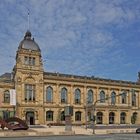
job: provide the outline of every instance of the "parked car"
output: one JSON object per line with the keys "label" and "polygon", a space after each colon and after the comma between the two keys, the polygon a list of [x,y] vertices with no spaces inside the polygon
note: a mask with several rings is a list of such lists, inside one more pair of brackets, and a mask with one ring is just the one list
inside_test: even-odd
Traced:
{"label": "parked car", "polygon": [[136,131],[136,133],[140,133],[140,128],[137,128]]}

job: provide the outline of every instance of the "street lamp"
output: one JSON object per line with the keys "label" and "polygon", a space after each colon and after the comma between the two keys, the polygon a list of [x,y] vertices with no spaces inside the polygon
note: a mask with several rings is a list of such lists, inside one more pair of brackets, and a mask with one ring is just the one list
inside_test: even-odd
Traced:
{"label": "street lamp", "polygon": [[[91,111],[92,115],[92,133],[95,134],[95,117],[96,119],[95,115],[96,103],[102,101],[108,100],[109,99],[113,97],[111,96],[108,97],[103,99],[96,100],[92,106],[92,113]],[[113,96],[116,97],[124,95],[126,93],[122,93],[120,94]]]}

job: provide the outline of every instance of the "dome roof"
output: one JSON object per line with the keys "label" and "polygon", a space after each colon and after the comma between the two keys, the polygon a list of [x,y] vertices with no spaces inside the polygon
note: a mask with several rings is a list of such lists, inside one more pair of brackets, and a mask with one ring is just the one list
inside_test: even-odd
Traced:
{"label": "dome roof", "polygon": [[32,35],[30,31],[27,31],[25,34],[24,38],[20,43],[18,48],[21,49],[23,49],[21,48],[31,50],[40,51],[40,49],[38,45],[34,40],[34,37],[32,40],[31,37]]}

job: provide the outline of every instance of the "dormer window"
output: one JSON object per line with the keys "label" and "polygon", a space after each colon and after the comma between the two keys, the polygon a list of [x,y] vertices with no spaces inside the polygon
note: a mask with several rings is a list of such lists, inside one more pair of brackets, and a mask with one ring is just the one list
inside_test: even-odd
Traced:
{"label": "dormer window", "polygon": [[31,66],[35,65],[35,57],[29,57],[25,56],[24,59],[24,64],[27,65],[33,65]]}

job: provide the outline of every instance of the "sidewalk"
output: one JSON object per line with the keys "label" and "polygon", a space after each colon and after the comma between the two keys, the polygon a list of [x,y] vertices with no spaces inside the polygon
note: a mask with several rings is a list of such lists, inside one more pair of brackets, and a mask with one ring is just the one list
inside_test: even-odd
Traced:
{"label": "sidewalk", "polygon": [[32,127],[27,130],[21,130],[15,131],[6,129],[4,130],[0,130],[0,137],[16,137],[31,136],[44,136],[59,135],[92,135],[92,133],[91,129],[86,129],[83,127],[78,126],[74,126],[72,127],[72,131],[65,131],[65,126],[53,126],[49,127],[44,125],[45,126],[36,127]]}
{"label": "sidewalk", "polygon": [[[32,136],[44,136],[61,135],[93,135],[93,130],[91,129],[85,129],[85,127],[81,126],[72,126],[72,131],[65,131],[65,126],[53,126],[49,127],[45,125],[40,125],[42,126],[32,126],[27,130],[20,130],[16,131],[10,130],[4,129],[6,130],[0,130],[0,137],[22,137],[29,136],[27,137]],[[97,129],[95,130],[95,134],[105,134],[116,133],[114,134],[119,133],[135,133],[136,128],[130,128],[124,129],[125,128],[121,129]]]}
{"label": "sidewalk", "polygon": [[44,126],[44,128],[31,128],[28,130],[32,130],[36,132],[38,133],[36,134],[42,134],[42,135],[46,134],[51,135],[92,135],[92,130],[90,129],[85,129],[84,127],[78,126],[74,126],[72,127],[72,131],[65,131],[65,126],[55,126],[47,127],[49,126]]}

